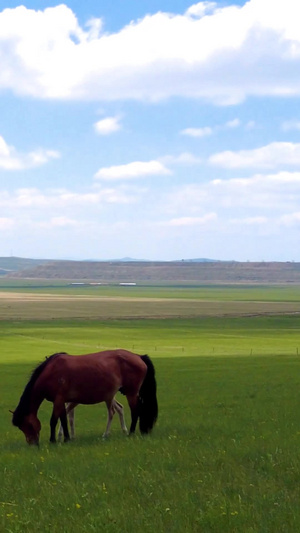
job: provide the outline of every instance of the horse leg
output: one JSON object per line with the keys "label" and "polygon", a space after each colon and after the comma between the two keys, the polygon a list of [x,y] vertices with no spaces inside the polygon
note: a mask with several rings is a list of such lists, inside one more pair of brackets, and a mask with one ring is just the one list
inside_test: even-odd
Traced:
{"label": "horse leg", "polygon": [[136,395],[128,396],[127,394],[127,399],[131,412],[131,419],[130,434],[133,434],[135,431],[139,415],[139,403],[138,396]]}
{"label": "horse leg", "polygon": [[[61,421],[60,422],[58,433],[58,440],[61,440],[62,438],[63,433],[63,429]],[[67,409],[69,405],[70,404],[66,403],[66,412],[67,410]]]}
{"label": "horse leg", "polygon": [[69,413],[67,410],[68,420],[69,418],[70,427],[71,439],[74,439],[75,437],[75,417],[74,408],[69,411]]}
{"label": "horse leg", "polygon": [[69,403],[68,403],[66,408],[66,412],[68,416],[70,424],[71,435],[71,439],[74,439],[75,437],[75,415],[74,410],[78,403],[71,402]]}
{"label": "horse leg", "polygon": [[114,400],[110,401],[106,401],[106,402],[108,413],[107,425],[105,431],[102,436],[102,438],[105,438],[109,436],[110,429],[112,421],[114,414],[114,406],[113,404]]}
{"label": "horse leg", "polygon": [[53,408],[52,415],[50,421],[50,442],[54,443],[56,442],[56,438],[55,434],[58,418],[60,418],[63,430],[64,436],[64,442],[68,441],[70,438],[68,428],[67,418],[65,406],[64,402],[60,398],[56,398],[53,404]]}
{"label": "horse leg", "polygon": [[[75,407],[79,404],[72,402],[68,403],[66,403],[66,411],[70,425],[71,439],[73,440],[75,437],[75,415],[74,411]],[[60,423],[58,434],[59,441],[60,440],[61,440],[63,432],[62,424]]]}
{"label": "horse leg", "polygon": [[[71,403],[66,403],[66,411],[70,425],[71,435],[71,439],[75,439],[75,419],[74,408],[79,404]],[[58,433],[58,439],[60,440],[62,439],[63,431],[62,423],[60,422]]]}
{"label": "horse leg", "polygon": [[60,423],[58,433],[58,440],[61,440],[62,439],[63,431],[62,424],[60,420]]}
{"label": "horse leg", "polygon": [[66,442],[70,440],[70,437],[68,427],[68,423],[66,411],[64,410],[65,411],[61,414],[60,419],[64,435],[64,442]]}
{"label": "horse leg", "polygon": [[128,432],[126,425],[124,414],[124,409],[122,404],[116,400],[114,398],[113,403],[114,411],[116,411],[118,413],[120,420],[121,427],[123,431],[127,436]]}

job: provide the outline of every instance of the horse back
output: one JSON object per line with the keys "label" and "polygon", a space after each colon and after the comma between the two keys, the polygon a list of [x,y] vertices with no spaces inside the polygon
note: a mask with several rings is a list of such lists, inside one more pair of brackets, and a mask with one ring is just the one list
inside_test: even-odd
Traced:
{"label": "horse back", "polygon": [[112,399],[120,388],[126,395],[137,394],[147,372],[147,367],[139,355],[125,350],[110,350],[82,355],[71,355],[63,353],[57,355],[45,368],[39,379],[37,386],[43,393],[46,400],[53,401],[57,395],[61,395],[65,402],[74,402],[88,404],[96,403]]}
{"label": "horse back", "polygon": [[138,392],[143,382],[147,372],[147,366],[142,359],[140,355],[123,349],[119,349],[114,351],[114,355],[118,362],[121,373],[122,379],[122,393],[126,395],[133,395]]}

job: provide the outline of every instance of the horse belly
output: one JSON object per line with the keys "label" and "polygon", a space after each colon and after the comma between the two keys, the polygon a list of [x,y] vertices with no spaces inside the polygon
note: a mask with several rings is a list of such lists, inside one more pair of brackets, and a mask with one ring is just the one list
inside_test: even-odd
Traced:
{"label": "horse belly", "polygon": [[106,400],[108,396],[98,391],[85,391],[83,392],[82,390],[73,388],[66,394],[65,401],[66,402],[70,403],[70,402],[82,404],[93,404],[100,403]]}
{"label": "horse belly", "polygon": [[66,401],[84,404],[93,404],[102,402],[114,397],[119,387],[119,381],[110,377],[106,378],[102,376],[98,376],[96,372],[91,374],[83,372],[79,379],[75,379],[70,382],[69,389],[66,393]]}

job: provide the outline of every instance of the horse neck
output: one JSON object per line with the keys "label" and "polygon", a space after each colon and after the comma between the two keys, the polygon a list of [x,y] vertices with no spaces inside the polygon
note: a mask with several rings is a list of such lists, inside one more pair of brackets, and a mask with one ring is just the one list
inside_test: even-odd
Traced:
{"label": "horse neck", "polygon": [[21,424],[25,417],[30,416],[28,415],[33,415],[37,418],[37,412],[44,398],[44,397],[39,391],[39,390],[34,387],[30,390],[27,385],[21,397],[18,405],[16,409],[13,414],[12,423],[19,428]]}
{"label": "horse neck", "polygon": [[45,398],[44,394],[42,394],[40,389],[36,383],[31,392],[30,403],[30,413],[35,415],[36,417],[38,411],[41,404]]}

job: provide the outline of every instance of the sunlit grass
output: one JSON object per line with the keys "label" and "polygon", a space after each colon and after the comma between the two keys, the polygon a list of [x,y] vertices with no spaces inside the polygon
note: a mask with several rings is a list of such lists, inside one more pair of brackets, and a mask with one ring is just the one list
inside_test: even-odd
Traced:
{"label": "sunlit grass", "polygon": [[1,322],[1,345],[0,362],[32,360],[37,363],[47,355],[60,351],[77,354],[120,347],[158,357],[207,356],[227,356],[284,355],[300,355],[300,333],[298,316],[268,317],[261,317],[211,318],[150,320],[73,321],[69,320],[51,321],[41,321]]}

